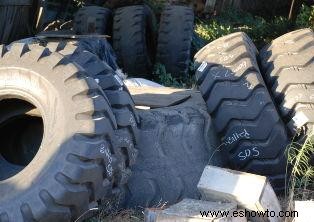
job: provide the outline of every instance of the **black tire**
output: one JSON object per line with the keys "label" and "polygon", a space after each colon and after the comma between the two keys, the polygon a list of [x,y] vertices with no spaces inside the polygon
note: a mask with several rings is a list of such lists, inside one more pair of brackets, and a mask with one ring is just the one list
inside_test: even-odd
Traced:
{"label": "black tire", "polygon": [[314,84],[314,32],[310,29],[302,29],[287,34],[278,38],[261,50],[260,61],[264,76],[272,93],[280,111],[283,119],[288,127],[292,136],[294,136],[298,129],[302,129],[300,134],[307,135],[313,133],[314,119],[314,100],[313,96]]}
{"label": "black tire", "polygon": [[262,78],[257,64],[256,55],[256,49],[251,47],[252,43],[245,33],[235,33],[212,42],[206,46],[195,55],[195,60],[199,66],[196,73],[197,83],[202,94],[207,104],[208,109],[213,119],[214,124],[222,139],[222,147],[227,153],[232,168],[268,176],[274,188],[278,191],[282,191],[285,187],[286,160],[285,153],[286,146],[289,142],[284,125],[279,116]]}
{"label": "black tire", "polygon": [[84,48],[77,42],[72,44],[64,42],[50,42],[45,46],[52,51],[58,52],[67,57],[71,61],[81,66],[86,72],[88,76],[95,79],[104,91],[105,94],[108,99],[117,123],[118,128],[115,132],[115,138],[114,142],[115,146],[115,153],[119,160],[119,171],[118,180],[116,186],[123,190],[123,185],[125,185],[131,173],[130,167],[134,164],[137,156],[137,151],[136,147],[139,133],[138,128],[138,123],[139,121],[138,116],[135,110],[135,106],[132,98],[123,82],[111,67],[101,60],[95,55]]}
{"label": "black tire", "polygon": [[194,13],[192,8],[184,6],[167,6],[162,13],[161,17],[159,30],[157,52],[156,61],[164,65],[168,74],[169,73],[176,78],[183,78],[187,77],[191,60],[192,41],[194,32]]}
{"label": "black tire", "polygon": [[33,17],[31,13],[32,11],[32,0],[21,0],[11,1],[8,0],[4,1],[0,1],[0,44],[7,44],[30,35],[32,31],[32,26],[31,22]]}
{"label": "black tire", "polygon": [[148,6],[142,5],[138,5],[134,6],[130,6],[120,8],[115,11],[113,26],[113,47],[117,55],[119,64],[127,74],[135,76],[148,77],[151,75],[155,51],[155,25],[155,17],[152,11]]}
{"label": "black tire", "polygon": [[86,35],[88,34],[92,34],[111,35],[112,31],[112,18],[113,14],[112,14],[111,10],[103,7],[95,6],[87,6],[89,7],[84,7],[79,9],[74,18],[74,27],[73,27],[76,34]]}
{"label": "black tire", "polygon": [[[0,182],[0,221],[18,222],[31,221],[67,221],[74,220],[88,209],[89,203],[108,195],[113,192],[114,177],[117,173],[117,159],[112,153],[113,148],[114,132],[116,125],[115,119],[110,107],[101,89],[94,80],[88,77],[78,66],[71,64],[69,60],[57,53],[51,53],[48,49],[36,45],[14,44],[9,47],[0,46],[0,77],[1,101],[8,99],[15,99],[30,103],[39,109],[42,117],[44,132],[39,150],[28,165]],[[8,164],[9,160],[5,159],[2,145],[1,152],[1,170],[5,164],[11,169],[20,164]],[[19,130],[22,126],[18,126],[15,130]]]}
{"label": "black tire", "polygon": [[197,184],[204,169],[207,164],[219,166],[223,166],[223,161],[218,152],[214,154],[215,150],[219,144],[219,140],[206,110],[205,104],[197,105],[195,102],[193,106],[181,106],[157,109],[149,111],[139,111],[139,115],[141,119],[141,132],[140,141],[138,146],[139,152],[138,160],[132,168],[133,173],[128,183],[126,207],[133,208],[157,207],[165,204],[170,205],[176,203],[184,198],[192,198],[199,199],[200,196],[197,190]]}

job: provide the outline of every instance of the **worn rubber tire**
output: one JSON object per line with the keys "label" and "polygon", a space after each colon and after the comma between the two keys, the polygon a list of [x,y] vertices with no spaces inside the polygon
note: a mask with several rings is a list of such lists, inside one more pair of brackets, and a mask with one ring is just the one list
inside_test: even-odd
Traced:
{"label": "worn rubber tire", "polygon": [[83,35],[94,34],[107,35],[111,35],[112,29],[112,18],[113,14],[110,9],[108,9],[103,7],[95,6],[87,6],[89,7],[84,7],[79,9],[74,18],[74,27],[73,27],[76,34]]}
{"label": "worn rubber tire", "polygon": [[1,1],[0,4],[0,44],[7,44],[22,38],[24,38],[31,34],[31,30],[32,26],[31,24],[32,16],[31,11],[32,13],[32,0],[17,0],[15,1]]}
{"label": "worn rubber tire", "polygon": [[[282,116],[290,131],[293,137],[298,130],[298,128],[303,128],[301,134],[308,135],[313,132],[314,120],[314,99],[313,95],[314,87],[314,32],[310,29],[302,29],[284,35],[276,39],[270,44],[266,46],[261,50],[260,61],[263,73],[265,78],[277,104]],[[304,119],[302,118],[303,114],[307,117]]]}
{"label": "worn rubber tire", "polygon": [[101,89],[93,79],[88,77],[79,67],[73,64],[66,58],[57,53],[51,53],[48,49],[37,45],[14,44],[9,47],[0,46],[0,79],[1,97],[6,96],[15,97],[30,101],[41,110],[45,131],[41,147],[31,163],[16,175],[0,182],[0,221],[18,222],[27,221],[67,221],[74,220],[88,209],[89,203],[107,195],[113,191],[114,177],[117,172],[117,159],[112,153],[113,133],[117,126],[109,104],[105,98]]}
{"label": "worn rubber tire", "polygon": [[154,63],[155,45],[156,34],[155,31],[155,17],[152,11],[148,6],[142,5],[136,5],[134,6],[130,6],[119,8],[115,11],[113,26],[113,47],[117,55],[119,64],[127,74],[134,76],[147,77],[151,75],[153,63]]}
{"label": "worn rubber tire", "polygon": [[165,66],[167,73],[169,73],[173,76],[177,78],[183,78],[187,77],[191,60],[192,41],[194,32],[194,13],[192,8],[184,6],[166,6],[161,16],[159,31],[156,61],[161,64]]}
{"label": "worn rubber tire", "polygon": [[245,33],[235,33],[212,42],[199,51],[195,56],[196,62],[199,66],[196,73],[197,83],[202,94],[207,104],[208,109],[213,119],[214,124],[222,139],[222,147],[226,152],[229,157],[232,168],[268,176],[274,188],[279,191],[284,189],[285,185],[286,162],[285,151],[286,147],[289,142],[284,124],[279,116],[262,78],[258,66],[256,57],[257,53],[256,47],[252,48],[252,43]]}
{"label": "worn rubber tire", "polygon": [[132,98],[120,77],[115,72],[112,68],[92,53],[86,50],[77,42],[72,44],[60,41],[62,42],[50,42],[45,46],[52,51],[60,53],[79,65],[85,70],[88,76],[95,79],[104,91],[105,94],[108,99],[117,123],[118,128],[115,132],[115,138],[114,142],[115,146],[115,153],[119,160],[119,172],[118,181],[116,185],[120,188],[127,183],[127,181],[131,173],[130,167],[135,163],[137,152],[136,147],[139,135],[138,126],[139,119],[135,110],[135,106]]}
{"label": "worn rubber tire", "polygon": [[126,207],[133,208],[158,207],[164,204],[169,205],[176,203],[183,198],[201,198],[197,189],[197,184],[205,166],[209,164],[223,167],[223,159],[219,154],[220,152],[213,154],[219,144],[219,139],[213,127],[211,119],[208,114],[204,102],[202,101],[201,105],[195,104],[192,106],[179,106],[139,111],[139,115],[141,119],[141,124],[140,128],[141,132],[140,141],[138,146],[139,152],[139,156],[137,162],[132,168],[133,173],[128,183]]}

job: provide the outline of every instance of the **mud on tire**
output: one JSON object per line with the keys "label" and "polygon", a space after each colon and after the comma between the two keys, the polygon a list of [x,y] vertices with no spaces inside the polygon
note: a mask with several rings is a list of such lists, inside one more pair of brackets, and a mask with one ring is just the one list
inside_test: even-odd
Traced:
{"label": "mud on tire", "polygon": [[[5,146],[1,148],[1,170],[6,165],[5,171],[1,171],[0,192],[1,196],[0,203],[0,221],[69,221],[75,219],[88,209],[89,203],[107,195],[111,193],[114,181],[113,176],[118,172],[117,159],[113,154],[114,131],[117,127],[110,105],[102,94],[102,90],[92,78],[86,76],[86,73],[63,56],[57,53],[52,53],[47,49],[37,45],[13,44],[9,48],[4,45],[0,46],[0,92],[1,102],[10,101],[19,104],[25,103],[38,109],[42,123],[41,132],[37,135],[41,141],[36,150],[28,150],[21,146],[19,153],[21,157],[32,152],[33,156],[27,162],[21,163],[9,155]],[[6,116],[8,123],[1,122],[0,127],[5,127],[19,120]],[[19,105],[15,106],[20,110]]]}
{"label": "mud on tire", "polygon": [[279,116],[262,78],[258,66],[256,58],[257,51],[252,42],[246,34],[242,33],[234,33],[212,42],[199,51],[195,56],[195,60],[199,67],[196,73],[197,83],[202,94],[207,104],[208,109],[213,119],[214,124],[222,139],[221,147],[228,154],[232,168],[246,171],[268,176],[274,188],[279,191],[284,189],[285,185],[286,162],[285,153],[286,146],[289,142],[284,125]]}
{"label": "mud on tire", "polygon": [[313,132],[314,120],[314,97],[312,96],[314,91],[314,35],[313,31],[309,29],[303,29],[288,33],[276,39],[270,44],[266,46],[262,49],[259,57],[263,73],[269,88],[275,100],[282,117],[284,121],[287,125],[292,136],[294,136],[297,131],[301,130],[299,136],[307,135]]}

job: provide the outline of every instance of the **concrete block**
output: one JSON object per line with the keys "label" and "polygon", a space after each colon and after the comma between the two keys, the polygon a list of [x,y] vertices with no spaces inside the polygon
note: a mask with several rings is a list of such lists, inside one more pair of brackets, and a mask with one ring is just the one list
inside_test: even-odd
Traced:
{"label": "concrete block", "polygon": [[[247,222],[246,218],[242,217],[234,218],[232,216],[233,211],[236,211],[237,208],[236,203],[231,203],[211,202],[199,200],[186,199],[182,200],[182,201],[163,210],[153,209],[147,209],[145,212],[145,222]],[[208,211],[215,212],[229,212],[229,216],[219,214],[218,216],[212,216],[210,213],[205,216],[202,216],[201,212],[210,212]]]}
{"label": "concrete block", "polygon": [[[198,189],[202,195],[202,199],[210,201],[224,201],[229,202],[236,201],[240,207],[251,211],[262,212],[273,211],[277,213],[282,210],[276,195],[266,177],[258,175],[242,172],[211,166],[206,166],[198,184]],[[257,217],[249,219],[252,221],[267,221],[274,222],[281,221],[281,218],[271,217],[268,215],[270,217],[265,218]]]}
{"label": "concrete block", "polygon": [[314,221],[314,214],[313,216],[314,210],[314,201],[295,201],[295,210],[297,214],[294,218],[295,218],[294,222],[307,222]]}

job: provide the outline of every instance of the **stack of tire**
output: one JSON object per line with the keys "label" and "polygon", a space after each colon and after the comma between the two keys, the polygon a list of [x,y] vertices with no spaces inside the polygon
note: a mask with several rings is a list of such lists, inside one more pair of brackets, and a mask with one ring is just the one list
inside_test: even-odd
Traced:
{"label": "stack of tire", "polygon": [[135,5],[117,8],[113,14],[110,9],[96,6],[90,6],[82,8],[76,13],[74,24],[74,29],[77,34],[99,34],[112,36],[112,44],[118,59],[119,65],[128,75],[151,78],[154,63],[159,63],[165,66],[167,73],[171,73],[174,77],[180,79],[187,77],[191,60],[191,55],[194,26],[194,14],[192,8],[184,6],[169,5],[165,7],[161,15],[158,35],[157,32],[157,20],[152,10],[146,5]]}
{"label": "stack of tire", "polygon": [[312,93],[314,56],[314,33],[310,28],[289,33],[275,40],[271,44],[264,47],[259,53],[250,38],[244,33],[234,33],[214,41],[203,48],[195,56],[195,61],[197,66],[196,77],[199,88],[207,104],[208,109],[213,119],[215,127],[222,138],[221,148],[229,158],[230,167],[232,168],[267,176],[275,189],[280,192],[285,189],[288,170],[287,161],[287,146],[296,135],[299,140],[312,133],[313,125],[313,97]]}

